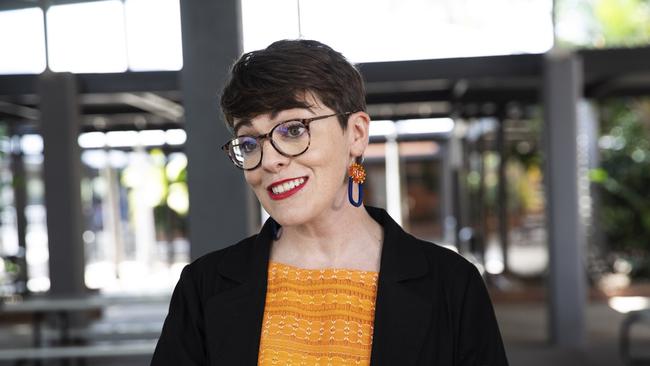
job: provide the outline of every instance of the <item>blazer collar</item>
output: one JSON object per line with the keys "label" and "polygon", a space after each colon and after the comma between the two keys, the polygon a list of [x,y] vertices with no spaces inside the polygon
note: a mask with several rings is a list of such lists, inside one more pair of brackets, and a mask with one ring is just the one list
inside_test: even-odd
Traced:
{"label": "blazer collar", "polygon": [[267,272],[271,246],[273,237],[273,226],[278,224],[270,217],[264,224],[258,234],[248,239],[253,241],[252,244],[244,247],[240,250],[233,250],[222,258],[218,265],[218,270],[222,276],[241,284],[248,282],[259,282],[263,279],[266,282],[266,275],[259,276]]}
{"label": "blazer collar", "polygon": [[[385,281],[394,282],[421,277],[428,272],[428,265],[419,248],[412,243],[417,240],[401,228],[384,209],[366,206],[367,213],[384,228],[384,237],[380,265],[380,275]],[[270,217],[263,226],[259,234],[255,236],[253,244],[242,251],[230,253],[221,260],[218,270],[223,276],[239,283],[261,280],[260,273],[267,271],[273,234],[273,225],[279,225]]]}
{"label": "blazer collar", "polygon": [[[383,227],[384,237],[380,262],[371,361],[372,366],[415,364],[430,322],[431,308],[430,290],[417,281],[429,272],[429,265],[417,239],[408,234],[382,209],[366,206],[367,212]],[[239,284],[225,293],[216,295],[210,299],[213,321],[207,320],[220,328],[217,337],[221,339],[217,351],[221,364],[256,364],[259,347],[265,300],[268,265],[274,225],[278,225],[272,219],[268,219],[257,236],[253,237],[253,243],[240,250],[234,250],[224,256],[218,266],[218,271],[225,277]]]}
{"label": "blazer collar", "polygon": [[429,271],[429,266],[419,241],[405,231],[382,209],[367,207],[369,213],[384,229],[384,240],[382,250],[376,302],[373,340],[371,352],[371,366],[408,365],[415,365],[422,348],[431,320],[431,290],[425,281],[421,280]]}
{"label": "blazer collar", "polygon": [[274,220],[268,219],[259,234],[233,247],[225,254],[217,265],[217,270],[222,276],[235,283],[233,287],[222,291],[207,300],[204,313],[210,365],[257,365],[263,317],[267,288],[268,266]]}

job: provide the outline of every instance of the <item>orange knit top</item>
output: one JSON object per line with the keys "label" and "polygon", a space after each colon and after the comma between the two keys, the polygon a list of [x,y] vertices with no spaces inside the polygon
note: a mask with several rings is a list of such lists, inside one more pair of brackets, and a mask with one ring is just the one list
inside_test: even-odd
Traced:
{"label": "orange knit top", "polygon": [[372,341],[378,273],[370,271],[339,269],[304,269],[270,261],[268,269],[268,283],[258,361],[258,365],[319,365],[326,366],[349,365],[369,365]]}

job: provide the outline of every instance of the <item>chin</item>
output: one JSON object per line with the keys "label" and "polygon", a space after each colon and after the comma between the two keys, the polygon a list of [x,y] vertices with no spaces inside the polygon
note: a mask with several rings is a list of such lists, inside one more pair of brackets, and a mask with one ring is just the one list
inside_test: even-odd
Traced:
{"label": "chin", "polygon": [[307,207],[303,206],[299,208],[289,207],[278,207],[272,204],[270,205],[264,205],[265,209],[274,220],[283,226],[293,226],[308,223],[313,216],[314,211],[312,207]]}

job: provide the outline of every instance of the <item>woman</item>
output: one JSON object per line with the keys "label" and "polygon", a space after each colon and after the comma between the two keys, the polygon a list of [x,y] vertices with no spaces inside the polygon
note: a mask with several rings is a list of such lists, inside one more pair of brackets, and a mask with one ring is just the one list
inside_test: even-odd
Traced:
{"label": "woman", "polygon": [[185,267],[172,297],[169,311],[151,365],[169,365],[508,365],[489,297],[477,269],[454,252],[410,236],[382,209],[362,206],[364,173],[361,161],[368,143],[370,118],[365,111],[365,92],[359,72],[340,54],[318,41],[282,41],[242,56],[234,66],[220,102],[234,138],[222,147],[239,169],[270,217],[259,233],[225,249],[208,254]]}

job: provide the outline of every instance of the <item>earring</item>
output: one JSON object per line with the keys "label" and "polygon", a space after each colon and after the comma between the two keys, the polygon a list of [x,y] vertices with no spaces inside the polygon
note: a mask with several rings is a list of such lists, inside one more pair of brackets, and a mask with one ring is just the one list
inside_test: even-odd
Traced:
{"label": "earring", "polygon": [[[363,201],[363,184],[366,178],[366,173],[364,167],[360,164],[355,162],[351,164],[348,170],[349,179],[348,180],[348,197],[351,204],[356,207],[360,207]],[[358,199],[355,201],[353,197],[353,185],[354,183],[358,184]]]}

